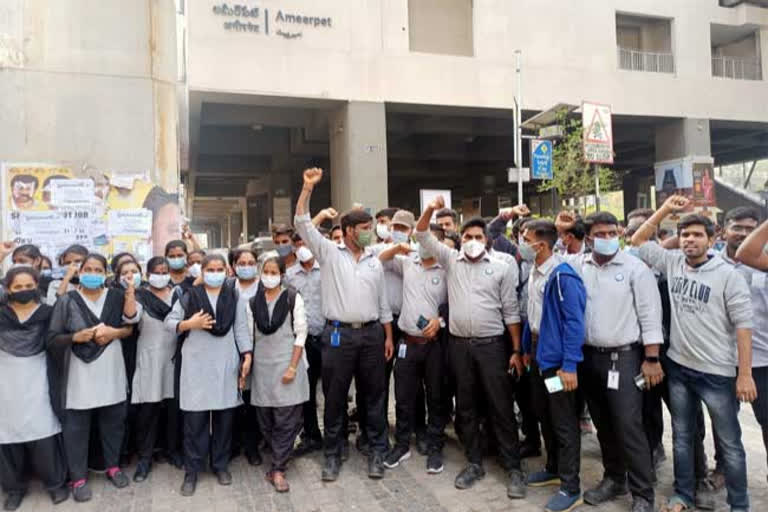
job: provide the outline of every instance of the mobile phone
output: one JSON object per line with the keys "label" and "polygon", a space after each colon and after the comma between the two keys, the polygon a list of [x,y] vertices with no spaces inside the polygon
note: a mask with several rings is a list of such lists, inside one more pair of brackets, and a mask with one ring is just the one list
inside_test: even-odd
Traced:
{"label": "mobile phone", "polygon": [[429,322],[423,315],[420,315],[418,319],[416,324],[418,328],[422,330],[428,326]]}
{"label": "mobile phone", "polygon": [[550,394],[558,392],[563,391],[563,384],[560,376],[556,375],[555,376],[545,379],[544,382],[547,389]]}

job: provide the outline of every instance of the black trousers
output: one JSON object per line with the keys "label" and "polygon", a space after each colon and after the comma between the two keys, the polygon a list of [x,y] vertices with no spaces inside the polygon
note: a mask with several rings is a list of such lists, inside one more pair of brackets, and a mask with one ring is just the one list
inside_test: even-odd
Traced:
{"label": "black trousers", "polygon": [[319,428],[317,409],[317,386],[322,374],[322,344],[320,336],[307,336],[305,347],[306,358],[309,364],[308,373],[309,387],[310,389],[309,400],[303,404],[303,427],[302,438],[307,440],[316,441],[322,441],[322,434]]}
{"label": "black trousers", "polygon": [[184,425],[184,457],[185,469],[187,473],[198,473],[204,469],[205,464],[210,454],[210,466],[214,472],[227,470],[231,453],[232,431],[235,408],[221,410],[207,411],[184,411],[183,417]]}
{"label": "black trousers", "polygon": [[515,396],[522,418],[521,430],[525,436],[524,444],[539,448],[541,444],[541,439],[538,420],[534,408],[531,398],[531,393],[532,379],[530,373],[526,373],[518,380]]}
{"label": "black trousers", "polygon": [[[642,410],[643,426],[651,454],[661,444],[664,430],[663,407],[662,402],[667,404],[669,409],[669,389],[666,377],[660,384],[643,393],[643,405]],[[706,426],[703,413],[703,409],[700,405],[697,415],[697,434],[694,441],[694,461],[695,475],[698,480],[707,477],[707,458],[704,446],[704,441],[706,430]],[[665,352],[662,348],[660,360],[666,372],[666,359]]]}
{"label": "black trousers", "polygon": [[[160,402],[137,404],[134,429],[137,452],[140,460],[146,462],[150,462],[155,449],[158,444],[168,447],[175,446],[178,439],[178,412],[174,411],[173,400],[168,399]],[[157,439],[162,435],[162,440]]]}
{"label": "black trousers", "polygon": [[[643,393],[634,383],[635,376],[639,374],[644,356],[644,348],[638,344],[634,349],[618,352],[600,352],[585,345],[583,351],[584,359],[579,368],[579,381],[597,431],[597,435],[601,448],[605,477],[621,484],[628,480],[630,490],[633,496],[640,496],[653,503],[654,499],[654,491],[652,483],[652,463],[642,419],[643,401]],[[619,372],[619,384],[617,390],[607,388],[608,374],[612,368]]]}
{"label": "black trousers", "polygon": [[768,396],[765,395],[768,394],[768,367],[757,367],[752,369],[753,377],[756,385],[757,393],[757,399],[751,403],[757,421],[761,427],[764,446],[768,459]]}
{"label": "black trousers", "polygon": [[383,328],[378,322],[360,329],[338,328],[340,340],[339,346],[331,346],[331,333],[336,329],[327,325],[322,334],[322,382],[325,399],[324,422],[325,433],[324,440],[324,450],[326,457],[340,457],[343,425],[347,407],[347,397],[352,378],[354,377],[358,392],[362,392],[365,402],[364,425],[372,451],[384,455],[387,449],[387,431],[385,405],[385,370],[384,335]]}
{"label": "black trousers", "polygon": [[64,486],[67,478],[67,473],[61,446],[61,440],[59,435],[29,442],[13,444],[0,444],[0,484],[6,493],[26,493],[28,489],[27,470],[32,469],[50,492]]}
{"label": "black trousers", "polygon": [[248,456],[255,456],[259,451],[259,446],[263,436],[259,427],[259,423],[255,408],[251,404],[251,390],[243,390],[242,393],[243,404],[234,409],[233,429],[232,438],[232,457],[239,455],[241,450]]}
{"label": "black trousers", "polygon": [[581,435],[579,423],[583,404],[578,391],[568,392],[562,391],[550,394],[546,388],[544,380],[556,375],[557,368],[540,371],[535,359],[531,362],[531,387],[532,401],[539,421],[547,455],[546,470],[551,473],[559,475],[561,482],[561,489],[571,494],[580,492],[580,461]]}
{"label": "black trousers", "polygon": [[[435,341],[422,344],[406,343],[405,358],[396,357],[394,369],[396,405],[396,445],[407,448],[410,444],[411,435],[416,427],[417,417],[416,413],[420,390],[426,389],[426,396],[428,403],[429,418],[426,431],[429,450],[443,450],[443,434],[446,422],[446,415],[443,408],[442,389],[442,382],[444,370],[444,357],[442,347],[439,342]],[[421,410],[422,420],[425,413]],[[400,353],[399,347],[395,354]]]}
{"label": "black trousers", "polygon": [[292,453],[295,440],[302,428],[303,420],[303,404],[283,407],[255,407],[261,432],[271,449],[272,471],[286,472],[287,463]]}
{"label": "black trousers", "polygon": [[94,409],[80,410],[66,409],[63,414],[62,429],[62,437],[70,480],[74,482],[87,478],[88,470],[89,442],[91,435],[91,422],[94,418],[98,426],[98,430],[105,469],[118,467],[125,429],[127,410],[126,401],[113,405]]}
{"label": "black trousers", "polygon": [[482,464],[483,451],[480,435],[480,415],[475,397],[481,392],[485,397],[490,421],[497,438],[500,461],[505,470],[520,469],[519,445],[518,430],[514,410],[512,381],[508,373],[509,347],[502,337],[477,339],[451,337],[449,344],[449,356],[457,384],[456,399],[456,421],[469,463]]}

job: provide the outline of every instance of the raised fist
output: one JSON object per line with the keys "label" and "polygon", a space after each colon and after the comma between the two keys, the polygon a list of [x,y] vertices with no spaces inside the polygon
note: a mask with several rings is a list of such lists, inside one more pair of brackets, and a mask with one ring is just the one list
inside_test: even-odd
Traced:
{"label": "raised fist", "polygon": [[439,195],[433,199],[429,206],[434,210],[438,210],[443,208],[445,207],[445,203],[444,199],[442,195]]}
{"label": "raised fist", "polygon": [[688,207],[690,203],[690,199],[684,196],[680,195],[673,195],[668,197],[664,203],[664,208],[672,212],[680,212],[684,210]]}
{"label": "raised fist", "polygon": [[318,168],[309,168],[304,171],[303,175],[304,185],[315,186],[322,178],[323,173],[322,169]]}

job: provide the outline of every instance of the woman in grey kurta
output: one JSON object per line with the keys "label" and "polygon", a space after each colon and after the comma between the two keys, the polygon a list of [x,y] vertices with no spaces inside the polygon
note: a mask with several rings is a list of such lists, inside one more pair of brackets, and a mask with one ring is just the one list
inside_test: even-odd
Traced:
{"label": "woman in grey kurta", "polygon": [[47,373],[47,362],[45,350],[45,338],[53,308],[41,303],[38,273],[31,267],[18,267],[10,270],[3,285],[8,292],[8,304],[0,307],[0,405],[0,483],[7,495],[4,510],[14,510],[19,507],[28,487],[26,468],[32,467],[48,489],[54,504],[64,501],[70,496],[66,483],[66,468],[60,446],[61,427],[51,405]]}
{"label": "woman in grey kurta", "polygon": [[249,315],[253,323],[254,341],[254,361],[251,402],[256,407],[260,428],[272,450],[272,466],[266,477],[279,493],[290,490],[285,475],[287,463],[292,451],[294,442],[303,425],[303,405],[309,398],[309,387],[306,358],[302,354],[307,335],[307,324],[303,300],[295,290],[281,286],[281,276],[284,272],[283,262],[275,258],[264,261],[259,288],[256,294],[248,303]]}
{"label": "woman in grey kurta", "polygon": [[[151,470],[152,457],[158,435],[161,418],[168,411],[166,418],[166,446],[172,450],[176,439],[175,417],[172,412],[174,393],[174,357],[177,346],[177,334],[165,328],[164,322],[172,307],[172,290],[170,286],[170,270],[167,260],[163,257],[154,257],[147,263],[148,286],[137,290],[136,296],[142,310],[136,344],[136,366],[132,381],[131,404],[137,404],[135,436],[139,459],[133,481],[139,482],[144,481]],[[129,262],[118,268],[118,274],[121,278],[128,273],[135,264]]]}
{"label": "woman in grey kurta", "polygon": [[[173,332],[187,335],[181,345],[180,405],[183,412],[184,434],[185,477],[181,490],[182,495],[191,496],[195,492],[198,472],[202,470],[210,451],[213,469],[221,485],[231,485],[231,475],[228,470],[231,449],[232,429],[235,408],[242,403],[240,396],[241,383],[250,372],[252,343],[246,314],[247,302],[239,296],[234,283],[226,280],[226,261],[218,253],[205,256],[202,264],[203,284],[192,287],[174,306],[165,321],[166,328]],[[212,440],[209,436],[209,424],[212,417]]]}
{"label": "woman in grey kurta", "polygon": [[120,450],[125,429],[127,386],[126,367],[120,340],[129,336],[133,329],[124,325],[138,322],[141,307],[136,304],[133,282],[126,289],[104,288],[107,265],[105,258],[99,254],[89,254],[79,268],[79,288],[59,298],[53,312],[47,341],[56,380],[53,386],[54,406],[62,419],[62,431],[70,479],[75,501],[89,501],[92,494],[87,483],[88,465],[88,452],[91,420],[95,419],[99,425],[99,434],[108,478],[118,489],[127,486],[130,482],[119,466]]}

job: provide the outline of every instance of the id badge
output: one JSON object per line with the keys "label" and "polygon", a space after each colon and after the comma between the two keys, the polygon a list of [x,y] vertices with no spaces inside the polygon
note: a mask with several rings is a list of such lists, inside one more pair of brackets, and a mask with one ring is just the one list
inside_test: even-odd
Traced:
{"label": "id badge", "polygon": [[608,370],[607,388],[613,390],[619,390],[619,381],[620,375],[619,371],[613,370]]}
{"label": "id badge", "polygon": [[339,347],[340,345],[340,334],[338,330],[339,329],[333,329],[335,330],[331,332],[330,339],[330,343],[332,347]]}
{"label": "id badge", "polygon": [[563,386],[562,381],[558,375],[545,379],[544,382],[548,392],[551,394],[558,392],[563,391]]}
{"label": "id badge", "polygon": [[406,343],[402,343],[399,345],[398,352],[398,358],[403,359],[405,359],[407,351],[407,347]]}

